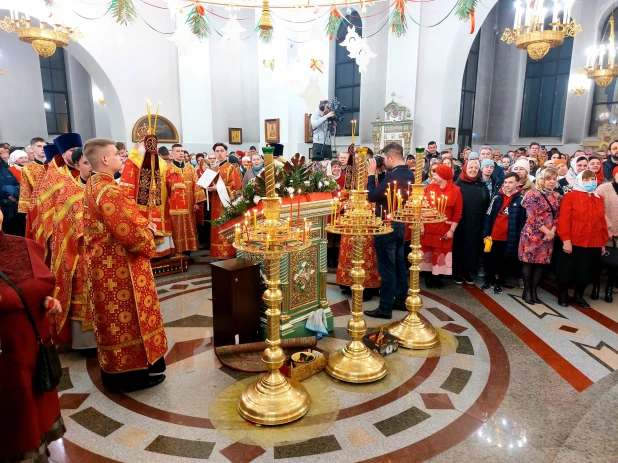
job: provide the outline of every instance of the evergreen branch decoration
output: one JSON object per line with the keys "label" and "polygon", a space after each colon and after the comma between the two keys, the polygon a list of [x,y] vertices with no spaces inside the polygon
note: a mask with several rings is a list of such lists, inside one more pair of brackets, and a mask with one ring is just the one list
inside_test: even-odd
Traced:
{"label": "evergreen branch decoration", "polygon": [[268,44],[272,41],[273,35],[273,30],[271,29],[263,30],[265,29],[260,29],[259,32],[259,38],[263,43]]}
{"label": "evergreen branch decoration", "polygon": [[406,0],[395,0],[395,7],[392,12],[390,17],[390,21],[391,29],[395,36],[399,38],[407,33],[407,27],[405,11],[405,4]]}
{"label": "evergreen branch decoration", "polygon": [[137,12],[134,5],[133,0],[110,0],[106,14],[110,14],[114,17],[116,22],[123,25],[127,26],[131,24],[136,20],[137,16]]}
{"label": "evergreen branch decoration", "polygon": [[341,16],[337,8],[332,8],[325,29],[326,33],[330,41],[334,37],[337,39],[336,35],[339,27],[342,20]]}
{"label": "evergreen branch decoration", "polygon": [[[322,170],[312,168],[311,164],[306,164],[305,159],[296,154],[291,160],[282,165],[275,163],[275,193],[280,198],[288,198],[293,194],[296,198],[299,194],[304,195],[309,193],[326,192],[331,193],[337,190],[338,184]],[[209,222],[217,226],[222,226],[227,222],[242,216],[246,212],[256,207],[265,195],[266,189],[264,171],[252,180],[241,190],[237,196],[228,206],[224,207],[219,218]]]}
{"label": "evergreen branch decoration", "polygon": [[210,27],[206,16],[204,7],[201,5],[195,5],[191,10],[187,17],[186,21],[192,33],[197,36],[201,40],[207,38],[210,34]]}
{"label": "evergreen branch decoration", "polygon": [[475,10],[479,4],[479,0],[458,0],[456,7],[455,13],[460,20],[467,21],[469,18],[471,22],[471,35],[475,29]]}

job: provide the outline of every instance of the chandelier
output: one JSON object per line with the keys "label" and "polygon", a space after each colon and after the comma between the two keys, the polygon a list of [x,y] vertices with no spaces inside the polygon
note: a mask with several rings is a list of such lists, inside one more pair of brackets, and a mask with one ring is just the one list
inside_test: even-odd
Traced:
{"label": "chandelier", "polygon": [[603,88],[608,86],[618,74],[618,68],[616,68],[616,53],[615,42],[614,17],[612,13],[609,19],[609,29],[610,33],[609,40],[604,44],[606,29],[604,33],[599,47],[593,47],[588,50],[586,66],[583,70],[589,79],[594,79],[597,85]]}
{"label": "chandelier", "polygon": [[[38,27],[35,26],[31,18],[28,14],[22,13],[20,18],[20,12],[15,9],[9,9],[10,17],[5,17],[0,23],[0,28],[8,33],[17,33],[19,40],[31,44],[37,53],[43,57],[49,57],[53,55],[58,47],[66,47],[70,40],[77,42],[84,35],[76,28],[72,28],[62,24],[40,21]],[[44,17],[49,16],[53,22],[54,14],[43,16]]]}
{"label": "chandelier", "polygon": [[[571,16],[573,0],[554,0],[552,21],[549,25],[549,29],[545,30],[545,18],[549,9],[545,7],[544,0],[525,0],[523,7],[521,0],[516,0],[516,12],[513,30],[506,28],[500,40],[510,45],[514,43],[517,48],[527,50],[530,57],[535,60],[539,60],[545,56],[551,48],[557,47],[562,45],[566,37],[574,37],[582,31],[581,25],[575,23]],[[562,22],[559,17],[562,10]]]}

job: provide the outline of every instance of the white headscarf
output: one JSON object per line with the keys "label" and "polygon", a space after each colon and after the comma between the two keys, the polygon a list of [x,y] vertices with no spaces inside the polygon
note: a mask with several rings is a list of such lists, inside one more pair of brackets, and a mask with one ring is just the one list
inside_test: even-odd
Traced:
{"label": "white headscarf", "polygon": [[574,182],[573,189],[575,191],[583,192],[587,194],[593,194],[597,197],[600,197],[599,196],[596,192],[590,193],[584,188],[583,183],[583,177],[584,173],[589,172],[594,175],[594,180],[596,184],[596,174],[594,174],[591,170],[587,169],[582,172],[578,174]]}
{"label": "white headscarf", "polygon": [[14,166],[15,166],[19,169],[21,169],[21,166],[16,165],[17,160],[23,157],[28,157],[27,153],[25,151],[21,150],[15,150],[10,156],[8,162],[9,167]]}
{"label": "white headscarf", "polygon": [[576,157],[575,157],[571,160],[570,164],[570,168],[565,176],[570,187],[572,188],[575,181],[578,176],[576,172],[576,166],[578,159],[579,159],[583,157],[587,159],[585,155],[581,155]]}

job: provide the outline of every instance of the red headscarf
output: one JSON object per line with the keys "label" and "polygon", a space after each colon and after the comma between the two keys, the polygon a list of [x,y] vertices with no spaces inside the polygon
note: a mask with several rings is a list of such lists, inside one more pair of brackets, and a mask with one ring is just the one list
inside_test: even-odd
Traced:
{"label": "red headscarf", "polygon": [[[469,183],[474,183],[477,181],[478,177],[478,173],[475,177],[471,177],[467,175],[467,168],[469,161],[466,161],[463,166],[460,174],[459,177],[462,181]],[[473,161],[479,161],[475,159],[474,159]],[[479,170],[478,172],[480,172],[480,168]]]}
{"label": "red headscarf", "polygon": [[452,181],[453,175],[453,170],[449,167],[445,165],[438,165],[435,169],[435,175],[436,173],[439,177],[448,182]]}

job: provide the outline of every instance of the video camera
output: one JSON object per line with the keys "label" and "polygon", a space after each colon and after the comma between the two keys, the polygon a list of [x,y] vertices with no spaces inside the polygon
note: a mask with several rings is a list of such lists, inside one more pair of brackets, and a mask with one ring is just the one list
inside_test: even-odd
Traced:
{"label": "video camera", "polygon": [[[334,116],[328,119],[329,129],[334,132],[333,122],[340,123],[343,119],[343,115],[347,110],[348,108],[340,103],[336,97],[333,97],[328,104],[330,110],[336,114]],[[320,108],[323,112],[325,106],[321,105]]]}

